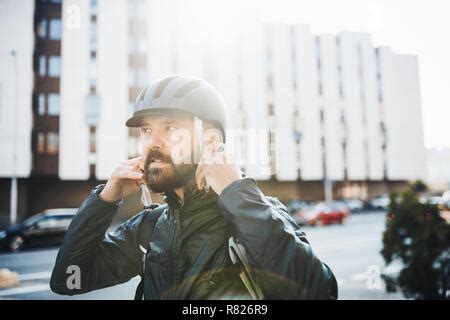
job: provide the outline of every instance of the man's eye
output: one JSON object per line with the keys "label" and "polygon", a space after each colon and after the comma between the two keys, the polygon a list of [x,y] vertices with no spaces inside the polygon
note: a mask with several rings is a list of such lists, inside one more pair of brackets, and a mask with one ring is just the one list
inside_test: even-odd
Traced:
{"label": "man's eye", "polygon": [[166,130],[171,131],[179,129],[178,128],[174,126],[168,126],[167,125]]}
{"label": "man's eye", "polygon": [[142,129],[141,127],[141,131],[143,134],[147,134],[151,133],[151,128],[143,127]]}

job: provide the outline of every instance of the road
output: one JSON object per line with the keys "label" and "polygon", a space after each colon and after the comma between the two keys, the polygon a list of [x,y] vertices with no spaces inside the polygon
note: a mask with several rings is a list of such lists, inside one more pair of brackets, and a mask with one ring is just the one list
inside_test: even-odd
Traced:
{"label": "road", "polygon": [[[381,239],[385,221],[385,212],[380,212],[353,214],[345,225],[337,225],[317,227],[305,227],[304,230],[315,252],[333,271],[338,281],[339,289],[339,299],[403,299],[402,293],[386,293],[383,281],[378,276],[384,265],[383,259],[379,253],[382,245]],[[124,284],[76,296],[60,296],[50,291],[48,284],[52,269],[58,249],[25,251],[20,253],[0,253],[0,268],[7,268],[20,274],[21,281],[19,286],[0,290],[0,299],[133,299],[134,291],[139,281],[137,277]]]}

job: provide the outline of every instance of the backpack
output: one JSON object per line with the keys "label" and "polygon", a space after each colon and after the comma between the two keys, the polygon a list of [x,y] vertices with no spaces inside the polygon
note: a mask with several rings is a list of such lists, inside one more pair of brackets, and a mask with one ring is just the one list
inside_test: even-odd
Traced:
{"label": "backpack", "polygon": [[[154,228],[165,207],[158,204],[153,204],[149,207],[144,209],[143,217],[139,227],[138,236],[140,250],[143,252],[143,274],[141,275],[141,279],[136,289],[134,300],[142,300],[144,291],[145,260],[147,251],[149,248],[149,240],[154,230]],[[260,287],[254,280],[251,271],[249,262],[246,255],[244,247],[235,236],[231,236],[228,241],[229,253],[233,265],[237,266],[241,271],[239,275],[243,283],[254,300],[262,300],[264,296]]]}

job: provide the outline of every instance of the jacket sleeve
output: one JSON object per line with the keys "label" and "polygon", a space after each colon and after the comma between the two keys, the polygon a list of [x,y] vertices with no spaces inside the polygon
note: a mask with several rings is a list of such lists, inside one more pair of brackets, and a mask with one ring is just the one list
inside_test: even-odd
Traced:
{"label": "jacket sleeve", "polygon": [[330,268],[315,255],[304,234],[289,215],[285,206],[275,198],[267,197],[261,192],[252,178],[246,177],[232,183],[224,189],[219,198],[218,203],[225,218],[231,223],[236,237],[245,248],[249,260],[254,269],[255,280],[259,283],[266,298],[273,299],[337,299],[337,282]]}
{"label": "jacket sleeve", "polygon": [[[143,216],[142,212],[123,223],[113,233],[106,233],[116,212],[118,205],[106,202],[99,198],[93,191],[78,210],[65,236],[64,241],[58,253],[50,282],[51,289],[56,293],[66,295],[80,294],[125,282],[137,275],[142,273],[142,253],[140,253],[137,237],[137,229]],[[79,279],[73,278],[77,276],[74,267],[79,271]]]}

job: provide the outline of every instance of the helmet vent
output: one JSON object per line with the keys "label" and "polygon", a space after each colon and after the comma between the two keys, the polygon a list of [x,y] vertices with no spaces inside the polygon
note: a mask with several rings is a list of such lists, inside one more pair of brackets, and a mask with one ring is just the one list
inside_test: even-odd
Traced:
{"label": "helmet vent", "polygon": [[137,100],[141,102],[143,102],[145,99],[146,94],[149,88],[149,86],[146,86],[142,91],[138,97]]}
{"label": "helmet vent", "polygon": [[191,91],[195,89],[200,86],[201,81],[194,81],[189,83],[188,83],[176,91],[174,96],[177,98],[181,98],[188,94]]}
{"label": "helmet vent", "polygon": [[178,77],[176,76],[172,76],[174,77],[168,77],[161,81],[161,82],[155,91],[154,96],[153,94],[153,99],[157,99],[160,98],[163,93],[165,89],[171,81]]}

